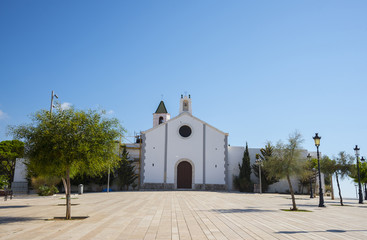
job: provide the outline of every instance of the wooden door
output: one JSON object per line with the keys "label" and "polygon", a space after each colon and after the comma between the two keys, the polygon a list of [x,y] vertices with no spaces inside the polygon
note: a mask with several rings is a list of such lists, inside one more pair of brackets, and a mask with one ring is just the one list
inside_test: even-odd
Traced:
{"label": "wooden door", "polygon": [[190,163],[186,161],[182,161],[184,162],[179,163],[177,169],[177,188],[186,188],[191,189],[192,187],[192,167]]}

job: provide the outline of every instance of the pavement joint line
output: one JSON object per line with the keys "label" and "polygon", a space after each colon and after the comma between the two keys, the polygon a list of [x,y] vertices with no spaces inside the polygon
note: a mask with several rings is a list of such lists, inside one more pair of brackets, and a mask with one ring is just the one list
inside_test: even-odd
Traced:
{"label": "pavement joint line", "polygon": [[12,200],[0,202],[0,239],[99,239],[103,238],[112,239],[249,239],[367,239],[367,227],[364,222],[367,214],[367,205],[359,205],[357,200],[344,200],[349,206],[338,206],[339,199],[332,200],[328,198],[325,199],[326,208],[317,208],[318,199],[310,199],[306,196],[297,196],[296,204],[301,208],[313,212],[284,212],[279,209],[291,207],[291,202],[289,195],[274,194],[252,194],[229,192],[184,191],[133,191],[131,192],[89,193],[77,196],[71,203],[80,204],[72,207],[72,216],[89,216],[89,219],[74,221],[46,221],[38,219],[48,219],[65,214],[65,208],[61,206],[55,206],[59,203],[65,203],[60,194],[53,197],[17,196]]}

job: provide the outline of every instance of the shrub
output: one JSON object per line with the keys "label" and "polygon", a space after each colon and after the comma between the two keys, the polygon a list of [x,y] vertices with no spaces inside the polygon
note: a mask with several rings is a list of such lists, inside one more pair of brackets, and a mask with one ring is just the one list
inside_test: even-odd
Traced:
{"label": "shrub", "polygon": [[8,186],[8,184],[7,177],[4,175],[0,175],[0,189],[3,189]]}
{"label": "shrub", "polygon": [[48,187],[50,186],[43,185],[45,186],[40,186],[38,189],[38,194],[41,196],[49,196],[55,194],[59,192],[57,188],[54,186]]}

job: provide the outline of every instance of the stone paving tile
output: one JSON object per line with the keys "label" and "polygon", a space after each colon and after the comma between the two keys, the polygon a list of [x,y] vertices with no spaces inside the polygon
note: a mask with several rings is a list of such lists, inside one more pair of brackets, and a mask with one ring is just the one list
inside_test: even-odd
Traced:
{"label": "stone paving tile", "polygon": [[306,196],[298,196],[296,201],[299,208],[312,212],[287,212],[280,209],[290,209],[291,200],[289,195],[271,194],[252,194],[217,192],[185,191],[142,191],[134,192],[91,193],[73,196],[72,216],[89,216],[85,219],[68,221],[52,219],[56,217],[62,217],[65,213],[65,199],[60,195],[49,197],[25,196],[17,196],[12,200],[0,201],[0,239],[152,239],[290,239],[367,239],[367,224],[365,220],[367,213],[367,204],[358,204],[356,200],[346,200],[348,206],[340,207],[337,200],[326,199],[326,208],[318,208],[318,199],[310,199]]}

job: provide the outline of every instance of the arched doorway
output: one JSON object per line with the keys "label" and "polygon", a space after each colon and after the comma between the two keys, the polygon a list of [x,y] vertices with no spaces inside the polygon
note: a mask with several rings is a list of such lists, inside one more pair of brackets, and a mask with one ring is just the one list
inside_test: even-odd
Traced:
{"label": "arched doorway", "polygon": [[192,187],[192,167],[190,163],[186,161],[183,161],[179,163],[177,167],[177,188],[187,188],[191,189]]}

